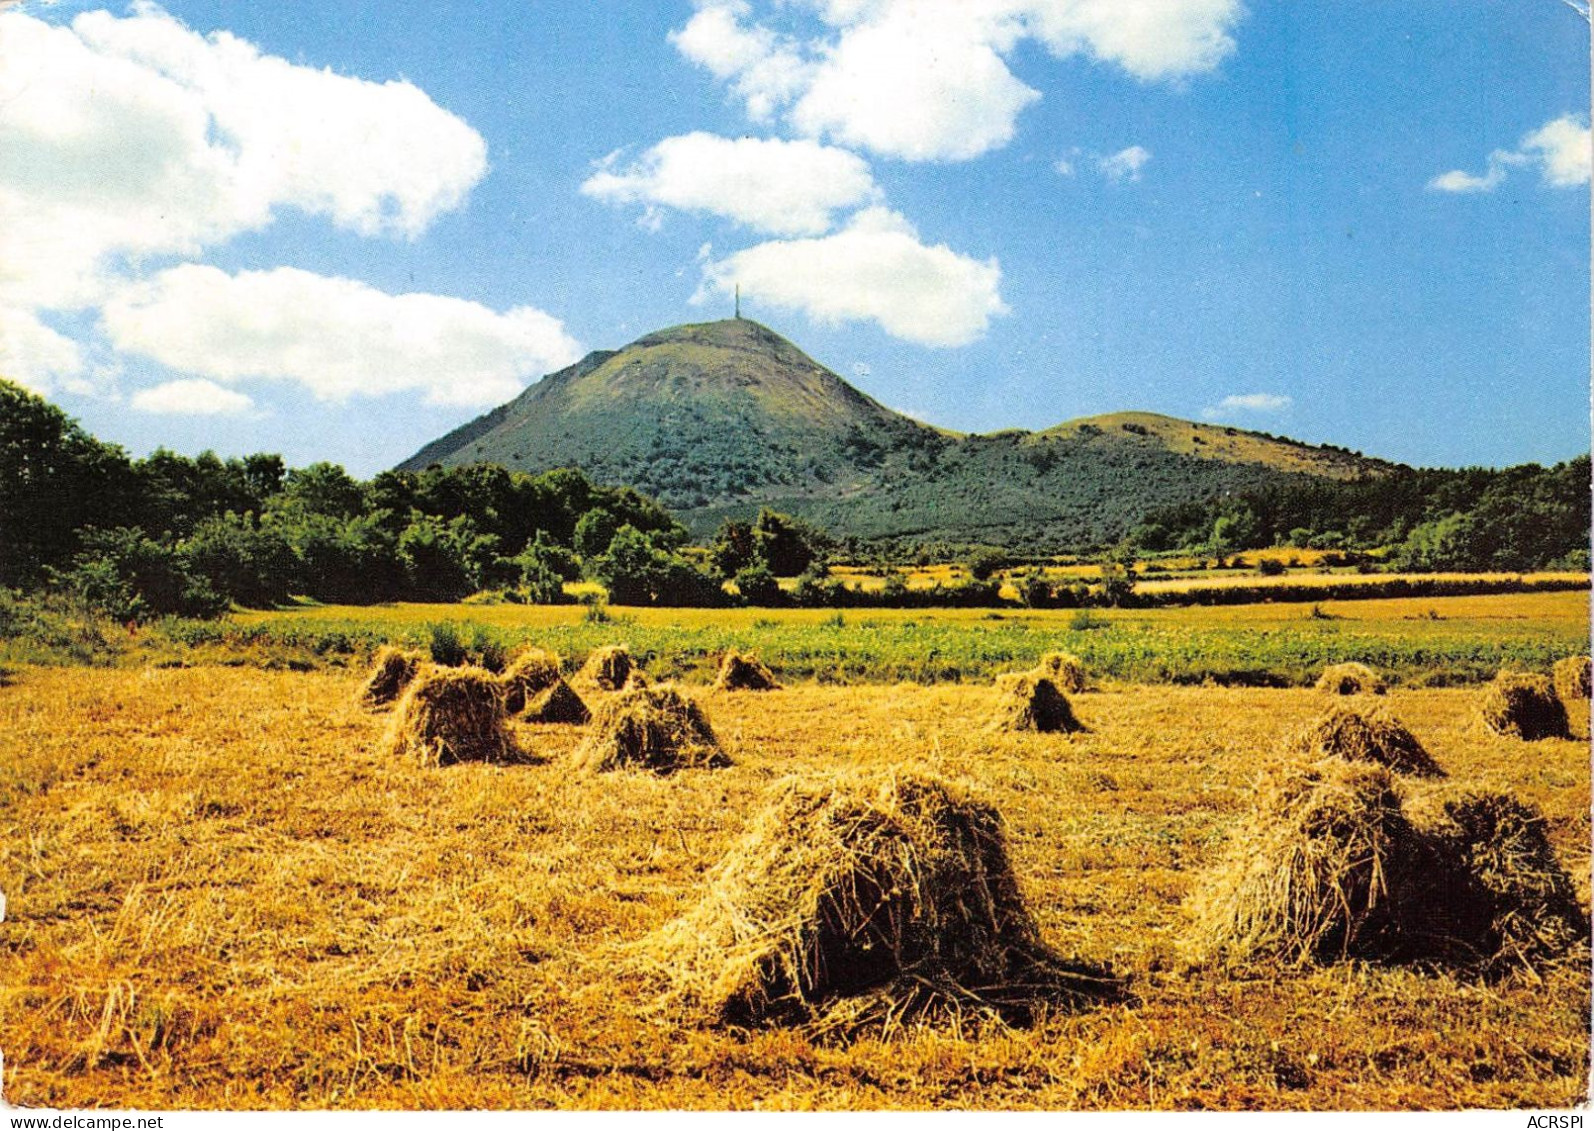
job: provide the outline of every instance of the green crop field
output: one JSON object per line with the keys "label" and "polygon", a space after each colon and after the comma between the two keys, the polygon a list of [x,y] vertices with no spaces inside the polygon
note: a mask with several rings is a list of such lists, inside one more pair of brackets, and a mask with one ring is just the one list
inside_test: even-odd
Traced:
{"label": "green crop field", "polygon": [[595,620],[581,607],[472,606],[407,604],[364,608],[330,606],[240,615],[216,624],[174,623],[163,630],[175,644],[282,655],[305,654],[324,660],[363,655],[382,642],[427,643],[434,626],[452,625],[461,637],[507,648],[534,641],[574,662],[602,643],[625,642],[657,675],[696,675],[706,672],[727,648],[755,651],[786,678],[844,682],[984,680],[999,671],[1030,664],[1044,651],[1060,649],[1078,654],[1096,675],[1132,682],[1308,683],[1323,665],[1348,660],[1367,662],[1400,682],[1425,686],[1482,681],[1504,666],[1544,671],[1559,657],[1588,651],[1588,595],[1582,591],[1439,599],[1402,599],[1123,611],[872,610],[868,611],[609,609],[606,620]]}

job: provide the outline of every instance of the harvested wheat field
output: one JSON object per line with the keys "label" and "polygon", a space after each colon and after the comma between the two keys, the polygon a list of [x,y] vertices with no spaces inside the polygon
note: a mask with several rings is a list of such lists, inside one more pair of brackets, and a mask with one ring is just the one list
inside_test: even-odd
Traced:
{"label": "harvested wheat field", "polygon": [[[716,772],[575,774],[576,750],[593,727],[505,724],[539,763],[431,765],[383,751],[385,719],[358,705],[360,674],[198,667],[168,670],[20,669],[0,700],[0,886],[9,898],[0,951],[0,1015],[7,1100],[29,1105],[183,1108],[934,1108],[1381,1109],[1568,1106],[1584,1101],[1589,1048],[1587,959],[1543,957],[1570,944],[1534,926],[1589,906],[1589,767],[1583,743],[1553,738],[1523,748],[1476,725],[1477,689],[1390,689],[1387,704],[1449,774],[1444,801],[1403,800],[1410,825],[1461,857],[1494,899],[1490,927],[1522,960],[1487,975],[1449,965],[1385,960],[1188,962],[1191,898],[1253,816],[1258,780],[1285,741],[1322,714],[1320,691],[1107,684],[1088,699],[1088,732],[987,732],[990,684],[824,686],[797,681],[773,698],[687,686],[736,760]],[[1052,954],[1114,980],[1115,993],[1031,998],[1005,1021],[949,1024],[944,1011],[904,1012],[895,1028],[811,1025],[774,1017],[675,1008],[642,955],[703,906],[728,855],[752,853],[763,869],[730,894],[772,919],[770,899],[803,924],[803,899],[839,876],[903,876],[886,866],[823,870],[839,851],[894,845],[934,880],[934,916],[901,920],[918,933],[893,961],[817,986],[824,1018],[943,956],[956,984],[981,983],[990,954]],[[832,796],[811,783],[902,776],[942,783],[908,803],[871,787]],[[756,839],[772,811],[813,821],[809,840]],[[1353,762],[1351,796],[1378,802],[1393,774]],[[991,922],[1009,923],[1005,950],[966,946]],[[973,875],[1002,898],[940,900]],[[681,955],[683,985],[725,968]],[[904,831],[871,837],[847,830],[890,818]],[[995,844],[1001,856],[952,852],[959,844]]]}

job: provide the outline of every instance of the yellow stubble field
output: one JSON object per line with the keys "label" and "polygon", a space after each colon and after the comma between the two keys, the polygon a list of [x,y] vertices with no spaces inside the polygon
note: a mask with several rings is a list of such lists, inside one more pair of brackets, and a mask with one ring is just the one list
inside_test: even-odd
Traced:
{"label": "yellow stubble field", "polygon": [[[1565,1106],[1586,1096],[1589,971],[1570,963],[1493,982],[1385,966],[1199,968],[1181,957],[1185,898],[1217,855],[1283,738],[1323,711],[1317,691],[1107,684],[1074,700],[1088,733],[1069,736],[985,734],[989,687],[799,684],[767,694],[692,689],[736,761],[729,770],[576,775],[577,727],[515,727],[529,765],[425,767],[382,754],[383,717],[357,707],[358,674],[198,667],[168,670],[24,669],[0,690],[0,885],[10,902],[0,937],[0,1034],[6,1099],[24,1105],[202,1108],[392,1107],[407,1108],[1418,1108]],[[695,903],[704,877],[758,810],[765,790],[784,775],[916,766],[971,783],[1004,814],[1013,864],[1048,943],[1130,978],[1126,999],[1019,1028],[910,1031],[887,1041],[826,1042],[781,1027],[747,1031],[690,1024],[661,1006],[628,949]],[[1395,690],[1386,701],[1457,781],[1513,792],[1540,807],[1585,908],[1589,899],[1589,760],[1583,740],[1512,741],[1487,734],[1474,719],[1475,689]]]}

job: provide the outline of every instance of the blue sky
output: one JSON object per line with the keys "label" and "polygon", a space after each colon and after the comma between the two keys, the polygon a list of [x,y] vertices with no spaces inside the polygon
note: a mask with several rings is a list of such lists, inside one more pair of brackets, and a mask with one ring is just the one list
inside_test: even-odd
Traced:
{"label": "blue sky", "polygon": [[370,475],[590,348],[615,348],[654,328],[726,316],[739,283],[745,309],[890,406],[961,431],[1046,427],[1072,417],[1133,408],[1236,424],[1430,466],[1555,461],[1589,449],[1589,24],[1568,0],[1281,3],[1195,0],[706,0],[651,4],[582,0],[447,5],[174,3],[105,9],[64,0],[0,9],[0,373],[23,381],[129,450],[282,451],[294,465],[328,458]]}

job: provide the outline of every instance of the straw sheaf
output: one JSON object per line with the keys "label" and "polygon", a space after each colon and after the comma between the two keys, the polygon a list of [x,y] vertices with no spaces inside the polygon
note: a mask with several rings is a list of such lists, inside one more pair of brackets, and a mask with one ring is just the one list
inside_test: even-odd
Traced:
{"label": "straw sheaf", "polygon": [[1564,738],[1570,736],[1566,712],[1550,679],[1544,675],[1503,671],[1484,689],[1479,706],[1481,719],[1488,729],[1500,735],[1531,741],[1546,738]]}
{"label": "straw sheaf", "polygon": [[1049,652],[1041,656],[1034,673],[1049,678],[1064,694],[1076,694],[1085,690],[1086,684],[1086,672],[1084,664],[1077,656],[1062,652]]}
{"label": "straw sheaf", "polygon": [[1552,669],[1552,677],[1556,693],[1563,703],[1589,699],[1591,690],[1591,659],[1586,655],[1566,657],[1558,661]]}
{"label": "straw sheaf", "polygon": [[1320,718],[1295,736],[1289,745],[1291,751],[1308,759],[1333,757],[1351,761],[1376,763],[1402,774],[1423,777],[1445,777],[1445,772],[1409,730],[1382,707],[1359,708],[1336,703]]}
{"label": "straw sheaf", "polygon": [[1074,714],[1068,700],[1049,677],[1030,672],[1001,674],[996,681],[996,691],[987,729],[994,731],[1073,732],[1085,729]]}
{"label": "straw sheaf", "polygon": [[723,658],[715,685],[716,690],[728,691],[747,690],[753,691],[774,690],[780,686],[771,670],[754,656],[729,650]]}
{"label": "straw sheaf", "polygon": [[359,694],[360,704],[372,708],[380,708],[396,700],[414,678],[421,666],[427,662],[425,656],[418,651],[402,649],[384,644],[376,653],[371,671]]}
{"label": "straw sheaf", "polygon": [[995,1017],[1019,1024],[1032,1020],[1043,1007],[1070,1007],[1119,992],[1119,983],[1101,970],[1062,960],[1044,945],[1009,863],[1001,817],[962,789],[929,775],[894,774],[777,782],[766,808],[708,878],[707,891],[694,909],[641,944],[641,958],[666,984],[665,999],[713,1022],[738,1025],[800,1024],[831,1035],[892,1030],[908,1022],[953,1023]]}
{"label": "straw sheaf", "polygon": [[517,715],[526,709],[527,704],[560,680],[560,662],[558,656],[544,649],[532,648],[515,656],[500,678],[505,693],[505,711],[511,715]]}
{"label": "straw sheaf", "polygon": [[504,763],[524,760],[507,731],[502,689],[494,675],[480,668],[446,668],[429,666],[422,668],[399,701],[383,742],[388,754],[416,758],[424,764],[442,766],[471,761]]}
{"label": "straw sheaf", "polygon": [[662,774],[693,768],[707,769],[727,767],[731,764],[700,706],[670,685],[629,687],[599,704],[590,733],[576,752],[576,765],[585,772],[603,772],[622,769],[640,769]]}
{"label": "straw sheaf", "polygon": [[1315,685],[1316,689],[1337,695],[1350,695],[1365,694],[1384,695],[1388,689],[1385,681],[1371,668],[1361,663],[1347,662],[1325,666]]}
{"label": "straw sheaf", "polygon": [[636,664],[626,645],[607,645],[595,649],[588,657],[576,677],[577,682],[605,691],[617,691],[623,689]]}

